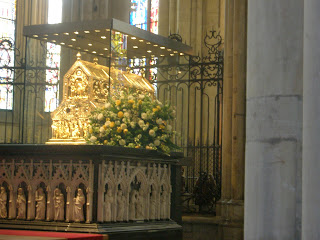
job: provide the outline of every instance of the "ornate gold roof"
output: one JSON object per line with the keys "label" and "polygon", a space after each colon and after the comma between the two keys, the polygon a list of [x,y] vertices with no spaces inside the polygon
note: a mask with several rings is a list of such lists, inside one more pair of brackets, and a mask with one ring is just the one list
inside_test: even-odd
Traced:
{"label": "ornate gold roof", "polygon": [[89,62],[81,60],[79,62],[78,60],[79,67],[80,65],[85,69],[87,69],[86,73],[87,71],[88,76],[92,76],[92,77],[101,79],[105,79],[109,82],[109,74],[110,74],[111,85],[119,85],[123,87],[124,88],[131,88],[140,90],[148,92],[153,94],[155,90],[148,80],[138,75],[131,73],[127,72],[114,68],[111,67],[111,71],[109,72],[109,67],[103,66],[96,63]]}

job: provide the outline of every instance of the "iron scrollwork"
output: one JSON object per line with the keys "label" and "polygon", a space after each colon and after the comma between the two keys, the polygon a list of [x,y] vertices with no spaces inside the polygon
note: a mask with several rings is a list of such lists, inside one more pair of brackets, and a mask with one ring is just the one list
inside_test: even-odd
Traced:
{"label": "iron scrollwork", "polygon": [[[204,46],[207,51],[202,51],[203,56],[188,56],[184,55],[146,59],[136,62],[130,69],[136,73],[142,73],[153,83],[157,90],[158,98],[163,101],[169,101],[177,110],[177,120],[172,123],[176,131],[180,133],[181,139],[177,138],[176,143],[180,145],[187,156],[193,158],[193,164],[184,169],[183,178],[182,199],[185,212],[204,212],[215,214],[215,203],[220,199],[221,193],[221,157],[222,99],[223,77],[223,41],[221,35],[215,31],[209,31],[204,38]],[[178,34],[171,34],[169,38],[177,41],[182,42],[182,37]]]}

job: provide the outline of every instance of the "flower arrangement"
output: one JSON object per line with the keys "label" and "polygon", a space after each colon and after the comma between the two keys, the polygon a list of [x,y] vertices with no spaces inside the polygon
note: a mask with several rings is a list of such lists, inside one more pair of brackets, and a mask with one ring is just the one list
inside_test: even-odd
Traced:
{"label": "flower arrangement", "polygon": [[172,131],[172,127],[169,123],[169,121],[174,119],[174,111],[169,104],[163,104],[149,96],[140,92],[128,92],[122,91],[116,96],[115,96],[106,103],[104,108],[98,108],[93,111],[90,118],[89,117],[90,123],[89,132],[86,139],[89,144],[101,144],[115,146],[120,146],[132,148],[141,148],[157,150],[164,153],[168,154],[172,151],[179,149],[179,147],[173,143],[171,139],[176,133]]}

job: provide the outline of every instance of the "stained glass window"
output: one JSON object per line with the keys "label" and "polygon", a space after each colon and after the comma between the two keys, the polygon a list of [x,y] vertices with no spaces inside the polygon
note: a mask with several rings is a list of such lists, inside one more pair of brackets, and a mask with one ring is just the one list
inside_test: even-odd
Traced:
{"label": "stained glass window", "polygon": [[[59,72],[60,64],[60,58],[61,46],[50,43],[47,43],[47,55],[46,64],[49,69],[46,70],[46,84],[47,82],[45,93],[45,112],[51,112],[55,110],[59,103],[58,101],[59,93],[59,80],[60,70]],[[48,23],[50,24],[61,23],[62,17],[62,0],[49,0],[48,11]]]}
{"label": "stained glass window", "polygon": [[148,30],[148,0],[131,0],[130,20],[130,24],[142,29],[147,30]]}
{"label": "stained glass window", "polygon": [[150,6],[148,0],[131,0],[130,20],[130,24],[142,29],[147,30],[153,33],[158,34],[158,22],[159,14],[158,16],[159,4],[159,0],[150,0]]}
{"label": "stained glass window", "polygon": [[[150,19],[150,32],[155,33],[153,34],[158,34],[158,24],[159,14],[158,16],[159,8],[159,0],[151,0]],[[151,82],[155,80],[156,80],[157,72],[157,68],[151,68],[150,70],[149,79]],[[156,64],[157,60],[157,58],[154,58],[150,60],[150,65],[152,65]],[[155,89],[157,89],[155,85]]]}
{"label": "stained glass window", "polygon": [[15,30],[16,8],[16,0],[0,0],[0,109],[12,110],[13,106],[13,85],[14,71],[9,68],[14,66],[14,48],[13,46],[15,38]]}
{"label": "stained glass window", "polygon": [[[159,0],[131,0],[130,20],[130,24],[142,29],[147,30],[153,33],[158,34],[159,7]],[[146,66],[147,63],[147,59],[134,59],[129,61],[129,67],[140,66]],[[155,80],[157,73],[157,69],[152,67],[149,71],[149,80]],[[148,62],[151,66],[156,63],[157,58],[153,58]],[[137,69],[133,69],[133,73],[140,74],[140,71]]]}
{"label": "stained glass window", "polygon": [[158,34],[158,21],[159,15],[158,17],[159,4],[159,0],[151,0],[150,18],[150,32],[157,34]]}
{"label": "stained glass window", "polygon": [[[112,31],[111,39],[111,50],[113,62],[111,63],[117,66],[125,66],[127,61],[127,35],[121,33],[116,31]],[[121,70],[125,70],[125,68],[124,68]]]}

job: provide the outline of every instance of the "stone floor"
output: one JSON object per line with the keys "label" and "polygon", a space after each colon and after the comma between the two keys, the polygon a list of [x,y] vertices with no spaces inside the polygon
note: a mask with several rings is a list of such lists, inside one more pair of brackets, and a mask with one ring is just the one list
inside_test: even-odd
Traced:
{"label": "stone floor", "polygon": [[218,216],[192,215],[187,216],[182,217],[183,236],[183,240],[243,240],[243,223],[237,222],[226,222],[221,219],[222,218]]}
{"label": "stone floor", "polygon": [[219,218],[214,216],[203,216],[194,215],[190,216],[183,216],[182,222],[183,221],[182,227],[183,225],[183,240],[220,240],[219,235]]}

